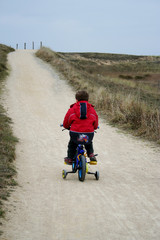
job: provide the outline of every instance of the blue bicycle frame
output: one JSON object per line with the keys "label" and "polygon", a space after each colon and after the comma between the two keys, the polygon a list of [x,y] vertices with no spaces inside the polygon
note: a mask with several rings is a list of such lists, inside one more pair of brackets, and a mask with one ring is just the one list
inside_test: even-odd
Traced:
{"label": "blue bicycle frame", "polygon": [[80,163],[80,157],[79,159],[80,155],[84,155],[84,151],[85,153],[83,145],[79,144],[77,148],[77,152],[75,157],[75,161],[73,161],[72,166],[73,172],[76,172],[78,168],[79,170],[81,168]]}
{"label": "blue bicycle frame", "polygon": [[[74,159],[72,163],[72,171],[68,171],[64,170],[62,172],[62,177],[65,179],[68,174],[71,173],[76,173],[78,169],[79,180],[82,181],[86,180],[85,179],[85,174],[88,173],[86,174],[91,174],[95,175],[97,181],[99,178],[99,173],[98,171],[94,172],[89,172],[88,169],[88,164],[92,164],[89,162],[87,162],[87,158],[85,152],[84,145],[82,144],[78,144],[76,154]],[[62,124],[61,127],[63,126]]]}

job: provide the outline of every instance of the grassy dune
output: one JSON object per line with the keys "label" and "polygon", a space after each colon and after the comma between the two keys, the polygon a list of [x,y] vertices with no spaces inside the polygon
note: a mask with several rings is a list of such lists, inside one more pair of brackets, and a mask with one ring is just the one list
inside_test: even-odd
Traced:
{"label": "grassy dune", "polygon": [[[13,178],[16,172],[14,167],[13,165],[13,161],[15,157],[15,145],[17,141],[17,140],[13,135],[11,127],[11,119],[7,116],[5,111],[2,105],[0,103],[0,217],[4,217],[3,201],[6,200],[9,195],[9,190],[8,186],[12,186],[16,184],[14,178]],[[7,63],[7,54],[12,51],[14,51],[15,50],[7,46],[0,44],[0,97],[2,93],[2,87],[4,80],[8,74]]]}
{"label": "grassy dune", "polygon": [[160,57],[150,56],[138,56],[114,54],[92,53],[67,53],[55,52],[47,48],[41,48],[36,54],[36,56],[49,63],[59,71],[69,82],[73,86],[75,90],[82,89],[86,89],[90,94],[90,100],[109,122],[129,131],[130,131],[135,135],[160,143],[160,62]]}

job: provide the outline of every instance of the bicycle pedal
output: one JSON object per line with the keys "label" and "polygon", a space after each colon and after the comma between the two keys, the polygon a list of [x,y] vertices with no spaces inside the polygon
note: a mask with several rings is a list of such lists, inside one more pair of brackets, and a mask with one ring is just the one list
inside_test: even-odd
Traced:
{"label": "bicycle pedal", "polygon": [[97,161],[90,161],[89,164],[92,165],[97,165]]}

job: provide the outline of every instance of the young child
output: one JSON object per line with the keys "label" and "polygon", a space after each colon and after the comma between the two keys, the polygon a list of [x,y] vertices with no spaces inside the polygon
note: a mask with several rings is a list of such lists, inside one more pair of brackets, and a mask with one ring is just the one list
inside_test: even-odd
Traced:
{"label": "young child", "polygon": [[87,154],[91,161],[97,161],[95,156],[94,155],[93,145],[92,141],[94,134],[94,130],[96,130],[98,126],[98,116],[95,110],[93,105],[92,105],[88,102],[89,96],[89,94],[85,91],[78,91],[75,96],[76,100],[76,103],[72,104],[69,109],[65,116],[63,123],[64,128],[69,129],[70,131],[70,140],[68,144],[68,156],[64,159],[65,163],[71,165],[76,153],[76,149],[79,143],[80,144],[84,144],[87,152]]}

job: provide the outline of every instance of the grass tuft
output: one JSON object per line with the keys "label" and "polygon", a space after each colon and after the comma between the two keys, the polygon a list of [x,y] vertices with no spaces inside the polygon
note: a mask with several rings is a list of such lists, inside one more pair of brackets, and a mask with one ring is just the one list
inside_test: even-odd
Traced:
{"label": "grass tuft", "polygon": [[[9,195],[9,187],[7,186],[14,186],[16,185],[16,181],[14,179],[16,172],[15,168],[13,164],[13,160],[15,159],[15,146],[18,140],[15,136],[13,136],[11,125],[12,121],[11,120],[7,115],[2,105],[0,105],[0,218],[4,216],[5,212],[3,206],[3,201],[8,199]],[[8,73],[7,62],[7,54],[10,52],[14,51],[14,49],[4,45],[0,44],[0,94],[2,94],[2,85],[5,79],[9,72]]]}

